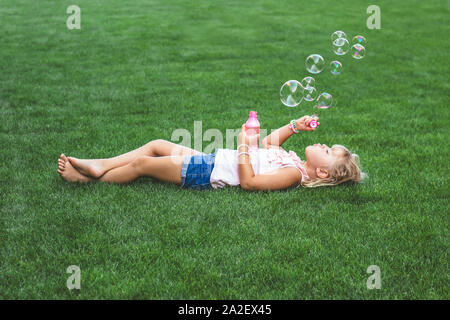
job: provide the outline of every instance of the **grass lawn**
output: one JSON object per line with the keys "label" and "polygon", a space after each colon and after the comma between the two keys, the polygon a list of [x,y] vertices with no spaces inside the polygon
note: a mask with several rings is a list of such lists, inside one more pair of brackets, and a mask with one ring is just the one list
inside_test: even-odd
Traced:
{"label": "grass lawn", "polygon": [[[381,30],[369,30],[366,26],[368,1],[284,1],[196,0],[174,1],[0,0],[0,299],[394,299],[449,299],[449,164],[449,4],[445,1],[376,1],[381,9]],[[169,140],[175,128],[184,128],[193,133],[194,121],[202,121],[202,129],[239,129],[251,110],[256,110],[263,129],[273,130],[314,110],[306,101],[294,109],[282,106],[278,93],[283,82],[308,76],[303,63],[310,53],[321,53],[327,63],[338,58],[344,66],[342,75],[333,78],[328,69],[316,76],[318,90],[332,93],[337,105],[321,113],[320,126],[315,132],[295,135],[282,146],[304,158],[304,148],[312,143],[342,144],[359,154],[363,170],[370,176],[364,185],[251,193],[235,188],[206,191],[188,190],[146,177],[128,185],[68,184],[57,175],[57,159],[61,152],[80,158],[101,158],[120,154],[159,138]],[[368,40],[366,57],[358,62],[348,54],[339,58],[331,51],[330,34],[343,29],[349,37],[362,33]],[[74,3],[81,7],[81,30],[68,30],[66,8]],[[381,272],[381,290],[369,290],[366,286],[369,265],[379,265]],[[66,286],[70,264],[81,268],[81,289],[70,291]],[[211,143],[203,140],[203,149]]]}

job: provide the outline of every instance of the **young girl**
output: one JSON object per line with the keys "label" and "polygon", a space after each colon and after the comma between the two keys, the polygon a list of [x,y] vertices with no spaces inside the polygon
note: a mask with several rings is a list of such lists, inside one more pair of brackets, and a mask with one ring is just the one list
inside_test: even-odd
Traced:
{"label": "young girl", "polygon": [[238,137],[238,150],[218,149],[213,154],[207,154],[160,139],[152,141],[133,151],[108,159],[79,159],[62,155],[58,160],[58,172],[64,180],[71,182],[80,182],[101,181],[113,183],[125,183],[130,182],[142,176],[149,176],[160,180],[177,184],[185,188],[200,189],[219,188],[239,185],[244,190],[278,190],[296,186],[312,187],[337,185],[347,181],[361,182],[363,175],[358,166],[359,162],[358,156],[341,145],[327,146],[319,143],[305,148],[306,162],[302,161],[293,151],[286,152],[281,146],[291,135],[304,131],[313,131],[307,124],[313,119],[309,116],[304,116],[278,129],[262,140],[262,148],[257,150],[249,149],[249,144],[260,136],[249,137],[245,133],[245,125],[242,125],[241,132]]}

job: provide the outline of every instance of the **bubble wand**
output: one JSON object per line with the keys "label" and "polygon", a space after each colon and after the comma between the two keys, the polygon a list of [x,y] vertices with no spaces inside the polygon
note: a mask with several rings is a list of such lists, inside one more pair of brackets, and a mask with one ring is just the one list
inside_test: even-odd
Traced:
{"label": "bubble wand", "polygon": [[318,124],[316,120],[318,119],[319,111],[319,110],[323,109],[327,109],[331,107],[333,104],[333,99],[331,94],[324,92],[319,95],[319,96],[316,101],[317,101],[317,105],[313,108],[317,108],[318,110],[314,112],[313,118],[316,118],[312,120],[311,120],[309,124],[310,127],[314,129],[318,126]]}
{"label": "bubble wand", "polygon": [[317,121],[318,117],[318,116],[314,114],[312,117],[313,117],[313,121],[312,119],[308,124],[308,126],[314,130],[319,126],[317,125],[319,125]]}

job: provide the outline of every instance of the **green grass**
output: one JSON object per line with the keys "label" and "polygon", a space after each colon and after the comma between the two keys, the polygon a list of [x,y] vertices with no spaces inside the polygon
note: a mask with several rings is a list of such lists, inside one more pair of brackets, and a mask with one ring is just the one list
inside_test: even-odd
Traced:
{"label": "green grass", "polygon": [[[448,129],[449,125],[449,7],[447,1],[377,1],[381,9],[381,30],[366,29],[368,1],[276,1],[201,0],[169,1],[43,1],[1,0],[0,5],[0,183],[0,298],[5,299],[142,299],[449,299]],[[158,138],[169,140],[175,127],[193,131],[194,120],[201,120],[203,129],[239,129],[251,110],[257,110],[262,128],[275,129],[313,110],[311,104],[303,103],[296,108],[286,108],[279,102],[279,89],[283,81],[305,77],[304,60],[311,53],[321,53],[327,62],[335,57],[330,48],[329,35],[336,30],[344,30],[350,36],[363,33],[368,40],[366,57],[358,62],[347,55],[341,58],[345,71],[334,79],[327,70],[316,77],[319,91],[331,92],[338,105],[321,113],[321,126],[317,131],[294,136],[283,145],[304,158],[303,148],[311,143],[342,144],[360,155],[363,170],[370,175],[365,185],[250,193],[237,188],[197,192],[145,177],[127,186],[99,184],[81,185],[64,183],[55,171],[60,152],[83,158],[109,157],[130,150]],[[81,7],[81,30],[66,29],[66,8],[73,3]],[[81,269],[81,291],[68,291],[66,267],[77,264]],[[367,266],[378,265],[381,269],[382,289],[366,289]]]}

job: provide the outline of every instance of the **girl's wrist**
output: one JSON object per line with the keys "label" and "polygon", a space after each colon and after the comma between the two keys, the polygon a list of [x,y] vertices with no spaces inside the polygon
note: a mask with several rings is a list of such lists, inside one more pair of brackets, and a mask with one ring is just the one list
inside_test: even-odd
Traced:
{"label": "girl's wrist", "polygon": [[239,144],[237,149],[239,153],[240,152],[247,152],[249,148],[249,145],[244,143],[240,144]]}
{"label": "girl's wrist", "polygon": [[296,124],[296,128],[300,131],[302,131],[303,123],[302,123],[297,120],[299,120],[298,118],[295,122]]}
{"label": "girl's wrist", "polygon": [[297,133],[296,134],[300,132],[300,131],[299,127],[300,128],[297,124],[295,119],[294,119],[290,121],[289,126],[289,127],[293,133]]}
{"label": "girl's wrist", "polygon": [[238,149],[243,146],[249,147],[250,146],[246,143],[241,143],[239,144],[238,145]]}

